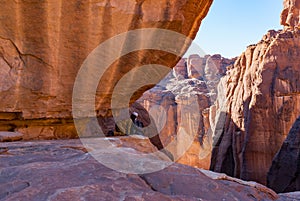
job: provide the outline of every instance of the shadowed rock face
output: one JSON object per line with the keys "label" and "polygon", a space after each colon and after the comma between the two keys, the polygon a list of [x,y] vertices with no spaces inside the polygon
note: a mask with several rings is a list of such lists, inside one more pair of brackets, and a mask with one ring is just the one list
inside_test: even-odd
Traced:
{"label": "shadowed rock face", "polygon": [[[213,0],[158,0],[142,1],[126,0],[122,1],[116,0],[77,1],[59,0],[41,1],[37,0],[25,1],[14,1],[6,0],[1,2],[0,15],[0,130],[18,131],[25,134],[23,139],[35,139],[68,138],[76,136],[71,118],[71,102],[73,85],[77,73],[84,60],[92,50],[104,41],[120,33],[140,28],[160,28],[175,31],[194,39],[202,20],[206,15]],[[99,116],[110,116],[110,99],[113,88],[120,78],[130,70],[138,66],[150,63],[157,63],[172,67],[176,64],[178,58],[171,54],[155,51],[141,51],[127,55],[116,61],[107,72],[99,84],[97,94],[96,109]],[[133,101],[137,99],[146,89],[144,89],[134,94]],[[182,51],[186,50],[186,45],[182,47]]]}
{"label": "shadowed rock face", "polygon": [[264,36],[260,42],[254,45],[250,45],[244,53],[238,58],[233,67],[228,71],[228,75],[222,79],[220,90],[224,91],[223,95],[218,98],[216,109],[214,123],[214,139],[211,170],[220,172],[224,172],[230,175],[247,180],[253,180],[265,184],[267,173],[272,163],[273,158],[280,148],[294,122],[300,114],[300,69],[299,71],[300,62],[299,58],[300,52],[300,32],[291,25],[285,25],[290,27],[291,29],[276,31],[271,30]]}
{"label": "shadowed rock face", "polygon": [[[0,177],[0,199],[9,201],[18,200],[23,201],[34,200],[87,200],[91,201],[122,200],[143,200],[147,201],[158,200],[182,200],[241,200],[245,201],[256,200],[274,200],[279,197],[271,190],[259,184],[245,182],[231,178],[221,174],[206,172],[202,173],[201,170],[186,166],[177,164],[173,164],[165,169],[158,172],[145,175],[126,174],[114,171],[104,166],[94,159],[81,144],[79,140],[54,141],[14,142],[0,143],[0,162],[1,166]],[[125,142],[124,138],[114,138],[114,142],[120,143],[133,148],[132,153],[139,154],[140,147],[136,147],[137,141],[129,141]],[[145,140],[139,140],[138,144],[150,147],[149,141]],[[118,159],[110,162],[119,163]],[[154,151],[149,148],[148,152]]]}
{"label": "shadowed rock face", "polygon": [[268,173],[267,184],[270,188],[274,189],[278,193],[286,192],[299,191],[300,189],[300,116],[295,122],[281,148],[274,158],[272,165]]}

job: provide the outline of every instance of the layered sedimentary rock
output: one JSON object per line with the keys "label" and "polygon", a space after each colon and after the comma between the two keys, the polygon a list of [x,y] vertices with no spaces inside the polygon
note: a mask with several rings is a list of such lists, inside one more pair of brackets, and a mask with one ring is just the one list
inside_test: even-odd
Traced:
{"label": "layered sedimentary rock", "polygon": [[300,116],[295,122],[287,137],[276,156],[274,157],[272,165],[268,173],[267,184],[269,187],[280,193],[285,192],[291,192],[300,190],[300,135]]}
{"label": "layered sedimentary rock", "polygon": [[[41,1],[37,0],[27,1],[13,1],[7,0],[1,2],[0,15],[0,118],[0,130],[18,131],[25,134],[23,139],[68,138],[77,136],[72,121],[71,106],[73,85],[77,73],[81,65],[90,52],[101,43],[110,38],[124,32],[141,28],[160,28],[179,32],[190,38],[194,38],[202,20],[206,15],[213,0],[194,0],[190,1],[182,0],[160,1],[161,0],[141,1],[125,0],[127,1],[109,0],[105,1],[101,0],[84,2],[61,0]],[[115,85],[121,77],[134,67],[150,63],[160,63],[172,68],[178,57],[165,52],[155,51],[140,51],[125,56],[114,63],[102,78],[97,91],[96,109],[99,116],[110,116],[110,98]],[[130,39],[120,42],[119,47],[126,48],[126,45],[130,45]],[[136,92],[133,100],[137,99],[145,89]],[[182,52],[187,48],[188,44],[181,43]]]}
{"label": "layered sedimentary rock", "polygon": [[[158,129],[160,137],[164,146],[173,154],[177,162],[208,169],[210,164],[210,157],[212,140],[209,119],[209,109],[215,100],[217,91],[216,87],[221,77],[225,75],[227,65],[233,64],[234,59],[227,59],[220,56],[222,55],[207,55],[203,57],[196,55],[190,55],[188,58],[180,60],[171,73],[155,87],[144,93],[142,97],[137,102],[141,104],[148,111],[148,115],[152,117],[155,125]],[[142,111],[141,117],[145,116]]]}
{"label": "layered sedimentary rock", "polygon": [[[54,140],[50,141],[16,142],[10,143],[0,143],[0,162],[1,166],[0,179],[0,199],[9,201],[18,200],[22,201],[33,200],[91,200],[144,200],[148,201],[157,200],[239,200],[247,201],[254,200],[276,200],[279,196],[271,190],[263,186],[253,182],[249,183],[207,171],[203,172],[198,169],[178,164],[173,164],[165,169],[158,172],[140,175],[122,173],[109,169],[94,159],[81,144],[79,140],[65,140],[61,141]],[[128,146],[133,147],[132,154],[140,155],[139,149],[136,145],[136,141],[131,141]],[[117,160],[112,160],[116,165],[120,162]],[[121,139],[114,138],[115,141]],[[147,144],[147,140],[143,143]],[[123,148],[125,152],[128,150]]]}
{"label": "layered sedimentary rock", "polygon": [[[260,42],[254,45],[250,45],[247,49],[238,59],[235,63],[232,69],[227,72],[227,76],[223,78],[219,87],[222,92],[218,98],[217,104],[212,112],[215,118],[212,121],[214,133],[214,138],[211,169],[220,172],[224,172],[230,175],[247,180],[254,180],[262,183],[266,183],[267,172],[271,166],[273,158],[281,146],[292,126],[300,114],[300,62],[299,58],[300,52],[300,34],[295,23],[290,24],[285,24],[285,30],[276,31],[272,30],[265,35]],[[293,11],[297,10],[300,1],[285,1],[285,6],[289,5]],[[289,12],[289,16],[294,19],[298,14]]]}

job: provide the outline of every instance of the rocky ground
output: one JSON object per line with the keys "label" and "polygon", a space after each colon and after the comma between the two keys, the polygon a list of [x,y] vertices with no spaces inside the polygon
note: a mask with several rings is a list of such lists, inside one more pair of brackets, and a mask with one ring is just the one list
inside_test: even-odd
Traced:
{"label": "rocky ground", "polygon": [[[282,200],[293,200],[286,197],[289,195],[279,196],[271,190],[259,184],[252,182],[246,182],[228,177],[223,174],[219,174],[206,171],[175,163],[160,171],[141,175],[121,173],[110,169],[101,164],[90,155],[85,147],[81,144],[80,140],[57,140],[53,141],[0,142],[0,200],[14,201],[19,200],[34,201],[49,200],[47,201],[62,200],[148,200],[205,200],[209,201],[216,200],[275,200],[279,198]],[[131,146],[136,153],[142,153],[136,150],[143,150],[152,145],[145,139],[137,139],[131,142],[125,137],[113,138],[117,145],[122,147],[127,146]],[[137,143],[141,147],[136,147]]]}

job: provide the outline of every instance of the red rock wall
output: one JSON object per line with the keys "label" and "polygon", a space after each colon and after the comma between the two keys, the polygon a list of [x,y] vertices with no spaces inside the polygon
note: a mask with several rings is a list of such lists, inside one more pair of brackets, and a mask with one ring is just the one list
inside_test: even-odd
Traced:
{"label": "red rock wall", "polygon": [[[269,31],[258,44],[249,46],[245,52],[241,55],[235,63],[234,67],[228,71],[228,75],[222,80],[222,89],[225,93],[219,97],[214,116],[214,139],[211,170],[220,172],[224,172],[230,175],[247,180],[251,180],[258,181],[262,183],[266,183],[266,176],[275,154],[280,148],[283,142],[296,119],[300,114],[300,48],[300,33],[297,28],[297,24],[294,23],[290,24],[285,24],[285,30],[281,31]],[[300,1],[285,1],[285,6],[290,5],[298,6]],[[294,12],[289,12],[288,16],[297,17]]]}
{"label": "red rock wall", "polygon": [[[0,15],[0,130],[17,130],[26,134],[24,139],[67,138],[76,136],[72,122],[71,107],[72,89],[76,75],[82,63],[89,53],[98,45],[109,38],[121,33],[138,28],[161,28],[176,31],[194,39],[202,20],[206,15],[213,0],[164,0],[136,1],[132,0],[80,1],[58,0],[32,0],[28,1],[22,0],[14,1],[6,0],[1,2]],[[110,115],[109,109],[110,105],[109,100],[114,86],[123,74],[138,65],[142,64],[145,59],[147,64],[157,61],[157,56],[161,55],[161,63],[171,67],[175,64],[177,58],[169,54],[162,54],[150,52],[139,53],[138,59],[131,62],[129,66],[116,65],[106,74],[105,82],[100,84],[97,96],[97,106],[98,113],[104,116]],[[127,62],[133,58],[127,57],[118,63]],[[133,99],[137,99],[144,91],[139,91]]]}

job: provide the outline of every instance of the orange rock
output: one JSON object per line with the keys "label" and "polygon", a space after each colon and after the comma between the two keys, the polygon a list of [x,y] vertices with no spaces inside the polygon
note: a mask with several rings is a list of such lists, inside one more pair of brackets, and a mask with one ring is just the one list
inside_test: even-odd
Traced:
{"label": "orange rock", "polygon": [[[117,0],[82,2],[77,2],[65,0],[27,1],[16,1],[4,0],[0,9],[0,112],[7,113],[7,112],[19,114],[17,118],[10,122],[0,122],[1,129],[11,130],[27,128],[19,122],[24,120],[55,119],[72,119],[71,108],[72,91],[75,78],[80,66],[91,51],[104,41],[121,33],[140,28],[159,28],[171,30],[181,33],[191,38],[195,37],[202,20],[206,15],[213,0],[194,0],[190,1],[182,0],[166,0],[136,1],[132,0],[122,1]],[[134,67],[149,63],[161,63],[172,68],[178,59],[170,54],[152,51],[143,51],[138,53],[127,55],[114,64],[103,78],[98,89],[96,109],[99,116],[111,116],[110,107],[110,99],[113,88],[123,75]],[[38,138],[54,138],[52,130],[48,135],[43,137],[38,134]],[[54,125],[46,121],[38,126],[49,127]],[[133,98],[134,102],[146,89],[142,89]],[[27,127],[31,125],[30,121],[26,121]],[[64,132],[62,129],[56,132]],[[188,47],[184,45],[183,50]]]}
{"label": "orange rock", "polygon": [[300,0],[284,0],[284,8],[281,14],[281,22],[280,20],[281,25],[284,25],[284,28],[294,30],[294,29],[298,30],[300,27]]}

